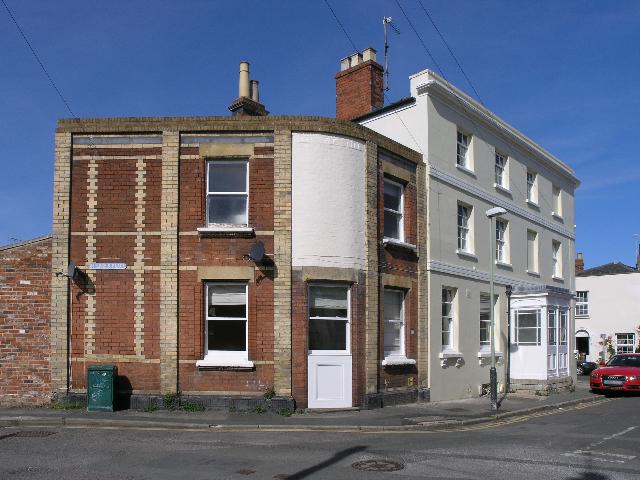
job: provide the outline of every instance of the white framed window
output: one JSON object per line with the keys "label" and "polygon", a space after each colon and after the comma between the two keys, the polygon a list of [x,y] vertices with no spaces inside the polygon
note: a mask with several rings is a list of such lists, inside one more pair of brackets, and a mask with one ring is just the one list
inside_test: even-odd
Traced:
{"label": "white framed window", "polygon": [[217,225],[225,225],[244,226],[248,225],[248,204],[249,196],[248,192],[249,176],[248,160],[224,159],[207,160],[207,196],[206,200],[207,222],[208,226]]}
{"label": "white framed window", "polygon": [[403,290],[391,288],[384,288],[384,357],[403,357],[406,355],[405,346],[405,333],[404,302],[405,293]]}
{"label": "white framed window", "polygon": [[455,304],[456,290],[452,288],[444,287],[442,289],[442,309],[441,324],[442,328],[441,343],[443,350],[454,350],[454,326]]}
{"label": "white framed window", "polygon": [[576,295],[575,316],[589,316],[588,299],[588,291],[576,291]]}
{"label": "white framed window", "polygon": [[515,331],[515,338],[514,340],[517,345],[541,345],[541,324],[540,311],[539,309],[527,310],[523,309],[515,312],[515,323],[514,327]]}
{"label": "white framed window", "polygon": [[559,341],[560,345],[567,345],[568,339],[568,310],[565,308],[561,308],[559,311],[559,320],[560,318],[559,327]]}
{"label": "white framed window", "polygon": [[496,245],[495,260],[499,262],[505,263],[509,263],[508,238],[508,222],[503,219],[495,219],[496,237]]}
{"label": "white framed window", "polygon": [[616,333],[616,354],[630,353],[634,353],[635,341],[635,333]]}
{"label": "white framed window", "polygon": [[464,204],[458,203],[457,208],[457,248],[464,252],[472,252],[471,239],[471,221],[472,207]]}
{"label": "white framed window", "polygon": [[555,307],[549,307],[548,312],[548,317],[547,332],[548,330],[547,341],[548,345],[556,346],[557,342],[557,333],[558,325],[557,316],[558,312]]}
{"label": "white framed window", "polygon": [[385,177],[384,182],[384,237],[401,241],[404,241],[403,208],[404,210],[404,186]]}
{"label": "white framed window", "polygon": [[334,284],[318,284],[309,284],[309,308],[309,332],[308,336],[309,344],[309,354],[319,353],[324,355],[333,354],[348,354],[350,350],[350,289],[348,285]]}
{"label": "white framed window", "polygon": [[552,267],[553,277],[558,278],[562,278],[562,255],[561,242],[553,240],[552,243]]}
{"label": "white framed window", "polygon": [[531,170],[527,170],[526,178],[527,182],[527,201],[532,203],[537,204],[538,199],[537,184],[537,174]]}
{"label": "white framed window", "polygon": [[469,156],[469,149],[471,138],[471,136],[462,132],[458,130],[457,133],[457,165],[467,169],[471,169],[470,165]]}
{"label": "white framed window", "polygon": [[491,343],[490,336],[491,327],[490,308],[490,294],[486,293],[480,293],[480,319],[479,317],[480,325],[479,327],[480,331],[480,345],[481,349],[485,350],[489,348]]}
{"label": "white framed window", "polygon": [[527,230],[527,271],[533,273],[538,273],[538,233],[532,230]]}
{"label": "white framed window", "polygon": [[247,299],[249,286],[245,283],[231,282],[205,282],[205,361],[213,361],[232,364],[236,362],[248,361],[248,304]]}
{"label": "white framed window", "polygon": [[552,188],[552,194],[553,210],[552,214],[558,217],[562,217],[562,194],[560,188],[553,185]]}
{"label": "white framed window", "polygon": [[507,169],[507,157],[501,153],[495,152],[495,183],[496,185],[506,189],[508,188]]}

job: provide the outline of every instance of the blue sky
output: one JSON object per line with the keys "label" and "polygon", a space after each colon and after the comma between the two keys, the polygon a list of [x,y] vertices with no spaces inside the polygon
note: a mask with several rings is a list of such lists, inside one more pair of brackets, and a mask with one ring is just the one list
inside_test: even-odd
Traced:
{"label": "blue sky", "polygon": [[[335,75],[341,58],[354,50],[322,0],[294,1],[68,1],[6,1],[77,117],[204,115],[228,115],[226,107],[237,95],[237,73],[239,60],[251,61],[251,77],[261,82],[261,99],[271,113],[335,116]],[[587,267],[617,260],[634,265],[634,234],[640,234],[640,163],[637,150],[640,104],[640,1],[494,1],[422,0],[473,82],[486,106],[573,167],[582,183],[576,194],[577,251],[584,252]],[[51,231],[53,143],[56,118],[70,116],[16,30],[4,8],[0,4],[0,244],[47,234]],[[382,16],[391,16],[402,34],[391,36],[390,64],[391,82],[390,101],[408,95],[408,76],[425,68],[435,68],[393,0],[329,1],[359,50],[371,46],[382,52]],[[449,80],[467,92],[472,92],[416,0],[399,0]]]}

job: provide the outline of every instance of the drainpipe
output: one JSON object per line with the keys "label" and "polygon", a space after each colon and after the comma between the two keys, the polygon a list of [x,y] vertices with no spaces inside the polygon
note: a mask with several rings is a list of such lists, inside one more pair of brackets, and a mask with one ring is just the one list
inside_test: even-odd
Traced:
{"label": "drainpipe", "polygon": [[510,392],[510,368],[511,360],[510,356],[511,340],[511,302],[512,286],[507,284],[506,289],[506,293],[508,301],[507,304],[507,346],[505,354],[506,368],[506,389],[505,394]]}

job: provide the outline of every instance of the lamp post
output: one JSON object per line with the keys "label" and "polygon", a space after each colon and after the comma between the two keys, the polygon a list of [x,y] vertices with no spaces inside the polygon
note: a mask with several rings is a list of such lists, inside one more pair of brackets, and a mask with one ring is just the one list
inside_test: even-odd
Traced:
{"label": "lamp post", "polygon": [[494,271],[496,235],[494,225],[494,221],[495,217],[507,213],[505,209],[500,207],[494,207],[486,211],[486,215],[489,219],[490,231],[490,300],[490,335],[491,357],[490,380],[490,391],[491,411],[498,411],[497,396],[497,379],[495,349],[495,333],[494,296]]}

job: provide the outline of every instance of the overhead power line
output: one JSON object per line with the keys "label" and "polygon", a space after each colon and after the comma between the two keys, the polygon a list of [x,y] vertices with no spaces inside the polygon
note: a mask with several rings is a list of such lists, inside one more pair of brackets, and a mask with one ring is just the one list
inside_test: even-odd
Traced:
{"label": "overhead power line", "polygon": [[341,22],[333,9],[329,3],[328,0],[324,0],[325,3],[331,12],[334,18],[351,44],[355,52],[359,51],[358,50],[354,42],[351,37],[348,33],[344,26]]}
{"label": "overhead power line", "polygon": [[460,62],[454,53],[430,14],[424,5],[422,0],[418,0],[418,2],[437,33],[452,57],[468,83],[474,92],[480,103],[484,105],[484,103],[481,98],[477,90],[463,68]]}
{"label": "overhead power line", "polygon": [[74,112],[49,73],[29,40],[10,9],[5,1],[6,0],[0,0],[4,6],[14,24],[31,52],[47,78],[49,82],[61,100],[72,117],[77,118]]}

